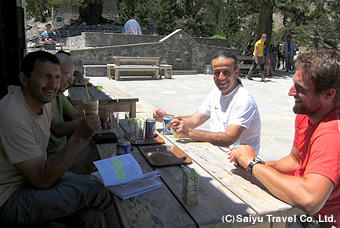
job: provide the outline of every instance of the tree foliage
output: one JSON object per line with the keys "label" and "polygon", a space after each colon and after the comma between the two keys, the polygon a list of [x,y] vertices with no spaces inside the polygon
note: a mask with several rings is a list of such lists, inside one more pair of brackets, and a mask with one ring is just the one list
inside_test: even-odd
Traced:
{"label": "tree foliage", "polygon": [[[190,35],[194,37],[224,37],[230,41],[230,47],[238,49],[244,49],[249,44],[254,44],[259,38],[262,33],[266,33],[269,37],[267,42],[275,46],[279,43],[284,42],[286,35],[290,34],[298,47],[304,46],[308,49],[322,47],[333,48],[337,48],[339,44],[339,40],[336,33],[340,28],[340,5],[338,0],[175,0],[116,0],[117,5],[120,12],[122,23],[132,18],[136,19],[145,30],[150,22],[155,22],[157,26],[157,33],[161,35],[167,35],[180,27]],[[50,14],[49,8],[64,4],[78,5],[86,14],[79,18],[89,24],[96,22],[103,22],[103,20],[85,20],[85,18],[97,18],[101,19],[101,8],[103,0],[27,0],[27,12],[32,16],[39,20],[44,20]],[[273,13],[281,14],[283,28],[273,31]],[[92,7],[95,11],[90,11]]]}

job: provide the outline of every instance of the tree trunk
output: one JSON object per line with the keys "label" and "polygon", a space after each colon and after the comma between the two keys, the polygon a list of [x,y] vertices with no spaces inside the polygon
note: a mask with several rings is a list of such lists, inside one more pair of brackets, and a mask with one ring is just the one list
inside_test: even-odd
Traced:
{"label": "tree trunk", "polygon": [[266,33],[268,37],[266,43],[266,45],[270,46],[269,45],[270,41],[272,32],[273,14],[273,2],[270,0],[268,1],[263,1],[260,7],[260,13],[259,28],[257,36],[257,40],[259,40],[261,38],[261,34],[264,33]]}
{"label": "tree trunk", "polygon": [[103,1],[96,3],[91,3],[87,2],[87,6],[86,7],[80,6],[79,9],[79,17],[77,23],[79,24],[84,23],[88,25],[94,25],[104,23],[107,21],[102,17],[103,7]]}

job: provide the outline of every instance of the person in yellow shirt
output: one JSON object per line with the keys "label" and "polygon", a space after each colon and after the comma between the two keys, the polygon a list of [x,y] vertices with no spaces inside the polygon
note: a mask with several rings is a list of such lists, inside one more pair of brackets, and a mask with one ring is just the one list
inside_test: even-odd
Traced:
{"label": "person in yellow shirt", "polygon": [[267,36],[264,32],[261,36],[261,39],[256,42],[253,54],[254,58],[253,56],[254,62],[253,60],[253,65],[250,69],[246,78],[250,80],[254,80],[253,79],[251,76],[254,69],[256,69],[257,65],[260,65],[260,73],[262,78],[261,81],[265,81],[265,77],[264,66],[265,62],[264,59],[263,50],[264,44],[267,39]]}

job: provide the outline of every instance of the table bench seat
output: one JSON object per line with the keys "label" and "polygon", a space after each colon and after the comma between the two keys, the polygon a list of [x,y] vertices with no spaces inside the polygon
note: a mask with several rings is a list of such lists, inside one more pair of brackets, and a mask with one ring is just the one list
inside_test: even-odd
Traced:
{"label": "table bench seat", "polygon": [[163,71],[164,73],[164,77],[167,78],[171,79],[172,77],[172,65],[165,64],[161,64],[160,67],[160,71],[164,70]]}
{"label": "table bench seat", "polygon": [[[240,75],[247,75],[249,71],[253,64],[253,56],[237,56],[238,62],[238,66],[240,70]],[[256,69],[253,70],[253,75],[255,75],[259,73],[260,72],[259,68],[259,64]],[[268,75],[268,67],[269,66],[265,65],[265,70],[267,73]]]}
{"label": "table bench seat", "polygon": [[157,78],[158,80],[160,67],[159,66],[143,65],[119,65],[118,67],[116,64],[113,68],[115,73],[115,79],[118,80],[119,80],[120,76],[120,72],[124,71],[127,72],[138,72],[142,71],[147,72],[152,72],[155,74],[151,77],[155,76],[156,80]]}

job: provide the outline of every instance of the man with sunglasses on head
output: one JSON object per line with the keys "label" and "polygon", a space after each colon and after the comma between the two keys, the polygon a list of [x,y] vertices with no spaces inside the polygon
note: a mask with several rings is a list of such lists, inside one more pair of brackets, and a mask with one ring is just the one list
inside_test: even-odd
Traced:
{"label": "man with sunglasses on head", "polygon": [[[74,64],[68,52],[59,52],[54,55],[58,58],[60,65],[61,77],[60,86],[57,94],[51,103],[52,105],[52,110],[54,114],[62,124],[63,134],[61,135],[55,135],[52,131],[47,150],[48,159],[52,158],[64,148],[68,140],[67,136],[74,132],[84,115],[83,113],[78,111],[70,102],[67,97],[63,94],[72,83],[72,80],[74,72]],[[88,174],[96,170],[93,161],[100,159],[95,145],[88,142],[85,142],[81,147],[69,170],[70,171],[79,174]],[[108,117],[109,109],[105,108],[103,109],[99,109],[99,115],[102,121],[106,121]]]}
{"label": "man with sunglasses on head", "polygon": [[[171,122],[174,131],[184,137],[199,141],[209,142],[224,149],[228,147],[236,142],[240,144],[250,144],[258,155],[260,146],[260,134],[261,126],[259,113],[256,102],[253,96],[243,87],[239,78],[239,69],[237,63],[237,59],[235,55],[222,51],[217,54],[213,59],[211,64],[213,72],[213,77],[216,87],[209,93],[204,102],[196,113],[190,116],[183,117],[179,116],[174,116]],[[157,121],[162,121],[164,116],[168,115],[163,109],[155,109],[152,114]],[[210,118],[210,125],[211,131],[206,131],[194,129],[204,123]]]}

